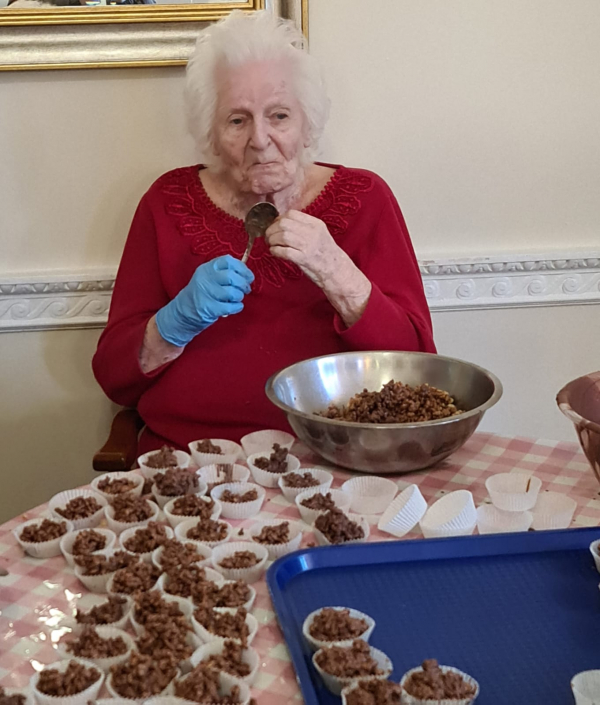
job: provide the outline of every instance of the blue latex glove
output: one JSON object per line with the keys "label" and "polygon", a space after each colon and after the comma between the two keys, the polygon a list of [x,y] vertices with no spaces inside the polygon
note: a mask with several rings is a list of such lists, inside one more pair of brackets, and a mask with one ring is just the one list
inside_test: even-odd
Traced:
{"label": "blue latex glove", "polygon": [[254,275],[245,264],[228,254],[214,259],[198,267],[187,286],[171,301],[156,313],[156,322],[159,333],[166,341],[180,347],[186,345],[199,333],[215,322],[220,317],[236,314],[243,310],[243,297],[251,291],[250,285],[254,279]]}

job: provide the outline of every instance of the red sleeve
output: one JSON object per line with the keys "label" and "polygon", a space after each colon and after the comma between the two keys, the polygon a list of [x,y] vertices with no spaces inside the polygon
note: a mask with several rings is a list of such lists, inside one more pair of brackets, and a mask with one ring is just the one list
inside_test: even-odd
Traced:
{"label": "red sleeve", "polygon": [[417,351],[435,353],[431,320],[418,265],[403,216],[396,200],[386,184],[380,181],[385,190],[381,214],[376,226],[363,240],[363,244],[352,256],[355,263],[372,282],[372,291],[366,308],[360,319],[347,329],[337,313],[334,318],[334,328],[351,350],[392,350]]}
{"label": "red sleeve", "polygon": [[146,375],[140,368],[139,356],[147,323],[153,315],[170,300],[163,287],[159,265],[155,224],[151,209],[146,195],[138,207],[134,217],[119,268],[111,301],[108,323],[99,340],[98,347],[91,364],[96,379],[108,397],[116,403],[125,406],[135,406],[143,392],[152,385],[154,378],[164,370],[166,365]]}

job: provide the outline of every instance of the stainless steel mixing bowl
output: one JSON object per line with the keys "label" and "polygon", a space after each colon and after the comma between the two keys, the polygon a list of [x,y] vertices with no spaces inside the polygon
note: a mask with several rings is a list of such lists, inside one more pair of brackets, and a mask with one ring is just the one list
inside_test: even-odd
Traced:
{"label": "stainless steel mixing bowl", "polygon": [[[298,362],[273,375],[266,384],[266,394],[270,400],[287,414],[288,420],[299,439],[325,459],[343,467],[378,474],[404,473],[429,467],[445,458],[462,446],[476,429],[485,412],[499,400],[502,394],[502,385],[494,375],[484,369],[466,361],[425,353],[386,351],[365,352],[361,351],[329,355]],[[376,392],[391,379],[411,385],[426,383],[449,392],[464,413],[441,420],[408,424],[380,424],[354,423],[324,418],[314,414],[326,409],[330,403],[346,404],[351,397],[364,389]]]}

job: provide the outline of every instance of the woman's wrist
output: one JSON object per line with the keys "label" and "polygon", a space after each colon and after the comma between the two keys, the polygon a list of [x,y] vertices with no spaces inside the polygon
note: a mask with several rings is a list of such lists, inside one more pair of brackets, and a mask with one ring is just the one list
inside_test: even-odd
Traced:
{"label": "woman's wrist", "polygon": [[142,373],[147,374],[176,359],[180,356],[185,348],[174,345],[165,340],[161,336],[157,326],[155,316],[153,316],[149,321],[146,327],[143,343],[139,355],[139,362]]}
{"label": "woman's wrist", "polygon": [[322,288],[326,296],[346,326],[350,327],[360,319],[366,308],[371,294],[372,283],[348,256],[346,263],[326,278]]}

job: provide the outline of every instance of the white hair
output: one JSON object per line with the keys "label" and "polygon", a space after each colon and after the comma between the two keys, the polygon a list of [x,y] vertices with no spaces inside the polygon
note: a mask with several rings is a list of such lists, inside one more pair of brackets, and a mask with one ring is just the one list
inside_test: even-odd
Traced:
{"label": "white hair", "polygon": [[329,100],[321,70],[317,60],[306,52],[306,39],[291,21],[278,18],[267,10],[249,13],[236,10],[220,21],[210,25],[200,33],[186,70],[185,98],[188,127],[198,147],[202,161],[209,166],[218,166],[219,161],[215,155],[213,133],[218,91],[216,80],[217,67],[224,65],[230,67],[253,61],[281,61],[287,59],[291,68],[296,94],[305,118],[307,146],[303,155],[303,161],[313,160],[317,154],[318,144],[329,115]]}

